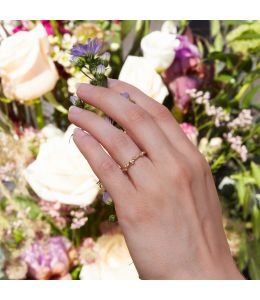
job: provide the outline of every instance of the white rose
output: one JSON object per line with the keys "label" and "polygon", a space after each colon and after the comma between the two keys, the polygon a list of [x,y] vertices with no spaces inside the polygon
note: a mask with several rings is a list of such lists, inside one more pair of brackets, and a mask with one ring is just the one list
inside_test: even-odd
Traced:
{"label": "white rose", "polygon": [[124,81],[138,88],[146,94],[160,103],[162,103],[167,95],[168,95],[168,91],[162,80],[161,76],[158,74],[156,72],[150,64],[149,61],[142,57],[128,56],[122,68],[118,79]]}
{"label": "white rose", "polygon": [[141,42],[141,47],[143,52],[143,56],[147,59],[153,68],[159,72],[166,70],[172,63],[174,59],[175,55],[175,48],[179,45],[179,41],[176,37],[176,35],[170,33],[158,31],[154,31],[144,37]]}
{"label": "white rose", "polygon": [[71,137],[75,126],[71,125],[68,129],[65,134],[57,129],[55,135],[55,130],[48,128],[44,130],[44,134],[48,137],[46,142],[41,145],[37,159],[28,166],[25,171],[25,177],[32,188],[39,197],[45,200],[74,205],[90,205],[95,199],[99,190],[96,177],[91,168],[77,148]]}
{"label": "white rose", "polygon": [[18,32],[2,41],[0,48],[0,75],[2,79],[2,85],[5,96],[11,99],[15,99],[21,102],[37,98],[50,91],[53,89],[58,79],[58,74],[55,66],[48,54],[49,50],[48,37],[46,31],[40,23],[32,30],[28,32],[22,31]]}
{"label": "white rose", "polygon": [[104,280],[114,280],[139,279],[139,277],[130,255],[124,238],[122,234],[116,233],[118,234],[106,234],[98,238],[95,248],[97,252],[97,260],[93,263],[88,264],[83,266],[80,275],[80,280],[95,280],[99,279]]}

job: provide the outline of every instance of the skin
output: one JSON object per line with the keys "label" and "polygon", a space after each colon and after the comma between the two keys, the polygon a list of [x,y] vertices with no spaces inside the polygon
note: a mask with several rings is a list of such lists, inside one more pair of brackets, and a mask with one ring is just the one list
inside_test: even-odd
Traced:
{"label": "skin", "polygon": [[[71,106],[69,113],[69,120],[81,129],[76,129],[73,136],[74,142],[87,160],[104,186],[113,198],[119,222],[125,237],[132,258],[141,279],[244,279],[236,267],[231,255],[223,228],[220,204],[209,165],[194,145],[190,142],[168,110],[162,105],[158,103],[134,87],[121,81],[109,79],[109,88],[96,87],[86,84],[80,84],[77,91],[78,96],[86,102],[100,109],[115,120],[124,128],[125,132],[118,129],[94,113]],[[123,173],[119,167],[124,165],[141,151],[146,151],[147,155],[138,159],[134,165],[130,167],[127,173]],[[119,94],[127,91],[135,103],[128,101]]]}

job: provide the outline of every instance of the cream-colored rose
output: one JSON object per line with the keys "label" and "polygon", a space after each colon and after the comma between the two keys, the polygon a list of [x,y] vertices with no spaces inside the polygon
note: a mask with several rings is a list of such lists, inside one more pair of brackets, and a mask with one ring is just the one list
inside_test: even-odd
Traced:
{"label": "cream-colored rose", "polygon": [[158,74],[150,64],[149,61],[142,57],[128,56],[122,68],[118,79],[124,81],[138,88],[146,94],[154,99],[160,103],[162,103],[167,95],[168,95],[168,91],[162,80],[161,76]]}
{"label": "cream-colored rose", "polygon": [[25,171],[25,177],[29,184],[38,196],[43,199],[49,201],[53,201],[66,204],[77,205],[90,205],[95,199],[99,190],[96,177],[91,168],[77,148],[71,137],[75,126],[71,125],[68,129],[65,134],[57,129],[55,130],[50,128],[43,130],[45,137],[47,134],[47,141],[40,146],[39,153],[35,161],[28,166]]}
{"label": "cream-colored rose", "polygon": [[18,32],[2,41],[0,48],[0,76],[2,80],[3,91],[6,97],[23,102],[37,98],[52,90],[54,87],[58,79],[58,74],[55,66],[48,54],[49,50],[48,37],[46,31],[40,23],[32,30],[28,32],[22,31]]}
{"label": "cream-colored rose", "polygon": [[118,233],[116,234],[106,234],[102,236],[98,239],[95,247],[98,254],[95,262],[83,266],[80,275],[80,280],[91,280],[104,279],[113,280],[140,279],[133,263],[123,236],[122,234]]}
{"label": "cream-colored rose", "polygon": [[179,44],[179,40],[177,39],[175,34],[159,31],[154,31],[144,37],[141,42],[141,47],[143,52],[143,56],[148,60],[151,65],[156,71],[161,72],[167,69],[172,63],[174,59],[175,55],[175,49]]}

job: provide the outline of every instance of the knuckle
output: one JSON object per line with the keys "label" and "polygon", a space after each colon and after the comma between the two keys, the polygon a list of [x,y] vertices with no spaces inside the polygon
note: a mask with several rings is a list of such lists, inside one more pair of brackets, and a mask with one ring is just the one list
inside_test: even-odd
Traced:
{"label": "knuckle", "polygon": [[156,103],[154,103],[152,108],[151,111],[151,112],[155,119],[159,120],[160,121],[167,121],[172,119],[172,116],[168,109],[163,105],[160,105]]}
{"label": "knuckle", "polygon": [[130,142],[128,136],[124,133],[119,133],[115,134],[113,138],[111,140],[113,147],[115,147],[117,149],[127,148],[129,146]]}
{"label": "knuckle", "polygon": [[115,163],[110,160],[105,160],[100,163],[100,167],[101,171],[105,174],[109,174],[113,173],[116,169],[117,167]]}
{"label": "knuckle", "polygon": [[141,123],[145,122],[148,118],[148,115],[142,108],[134,106],[128,111],[128,119],[130,122]]}
{"label": "knuckle", "polygon": [[137,226],[147,224],[151,224],[151,223],[154,218],[154,213],[149,209],[144,208],[143,205],[134,205],[136,206],[131,209],[127,209],[129,210],[125,211],[122,217],[122,219],[124,223],[125,226]]}
{"label": "knuckle", "polygon": [[203,175],[207,175],[210,169],[210,168],[208,163],[202,154],[198,152],[195,156],[195,159],[194,157],[193,162],[196,172],[199,170],[202,174]]}
{"label": "knuckle", "polygon": [[178,182],[182,182],[186,184],[188,183],[188,184],[192,183],[192,175],[191,168],[183,164],[179,164],[176,168],[176,175],[178,179]]}

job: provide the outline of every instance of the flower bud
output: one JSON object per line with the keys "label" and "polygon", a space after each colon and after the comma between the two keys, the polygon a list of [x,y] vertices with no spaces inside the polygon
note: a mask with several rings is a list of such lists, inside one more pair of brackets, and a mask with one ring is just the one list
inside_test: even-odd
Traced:
{"label": "flower bud", "polygon": [[99,65],[98,65],[96,70],[97,74],[104,74],[105,72],[105,66],[101,64]]}
{"label": "flower bud", "polygon": [[80,100],[77,96],[73,95],[74,96],[70,96],[70,101],[73,105],[77,106],[77,105]]}
{"label": "flower bud", "polygon": [[111,54],[109,52],[105,52],[103,55],[102,54],[100,58],[104,61],[108,62],[110,60]]}

